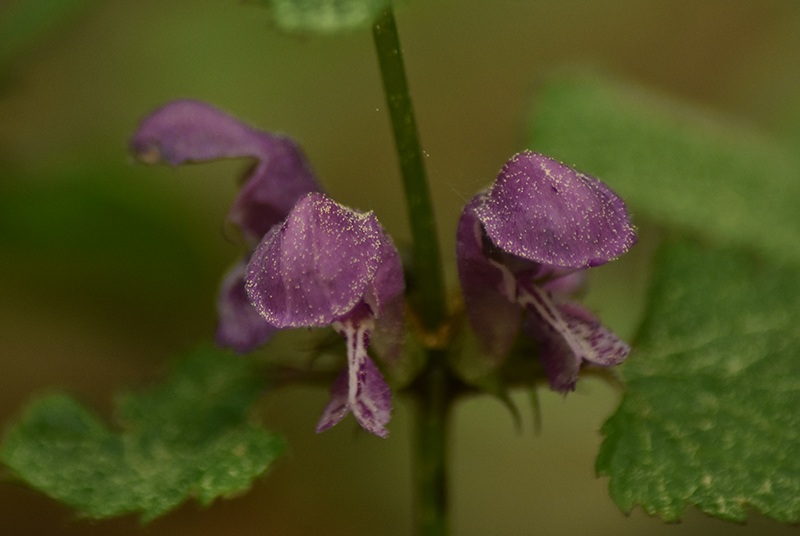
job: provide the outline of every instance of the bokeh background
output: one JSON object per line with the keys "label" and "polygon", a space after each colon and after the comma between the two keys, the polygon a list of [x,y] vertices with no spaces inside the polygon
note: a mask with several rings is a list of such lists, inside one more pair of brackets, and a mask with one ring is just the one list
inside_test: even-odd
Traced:
{"label": "bokeh background", "polygon": [[[221,273],[240,255],[241,247],[223,221],[245,163],[229,161],[172,169],[134,164],[125,146],[142,115],[177,97],[202,98],[264,129],[286,133],[299,140],[328,191],[343,204],[374,212],[400,244],[409,237],[385,106],[369,30],[335,37],[285,35],[271,25],[268,11],[252,3],[229,0],[78,0],[40,31],[26,34],[14,16],[23,0],[0,1],[0,419],[8,423],[31,398],[57,389],[69,391],[110,417],[115,391],[145,385],[163,375],[170,357],[212,338],[215,321],[214,298]],[[455,283],[453,244],[457,218],[466,199],[493,180],[502,164],[522,146],[538,87],[556,70],[576,66],[623,78],[768,131],[800,134],[800,4],[795,0],[657,0],[403,0],[396,13],[435,202],[450,285]],[[266,395],[258,415],[271,428],[287,434],[291,451],[249,493],[202,508],[191,502],[142,529],[134,516],[100,522],[83,520],[48,498],[8,483],[0,483],[0,534],[97,535],[151,534],[402,535],[412,532],[409,409],[404,400],[396,402],[389,441],[359,433],[352,418],[321,436],[312,431],[327,397],[326,389],[297,387]],[[796,534],[796,530],[754,514],[745,526],[723,523],[689,509],[683,523],[667,525],[636,510],[626,517],[608,498],[606,479],[596,479],[592,465],[602,438],[598,430],[620,400],[617,389],[590,377],[567,397],[540,391],[543,428],[536,434],[527,393],[513,393],[524,418],[521,432],[501,403],[487,397],[465,401],[455,410],[452,433],[451,480],[454,535],[576,534]],[[658,230],[640,220],[641,244],[624,259],[594,271],[586,302],[628,340],[635,334]],[[301,340],[289,336],[277,343],[284,348]]]}

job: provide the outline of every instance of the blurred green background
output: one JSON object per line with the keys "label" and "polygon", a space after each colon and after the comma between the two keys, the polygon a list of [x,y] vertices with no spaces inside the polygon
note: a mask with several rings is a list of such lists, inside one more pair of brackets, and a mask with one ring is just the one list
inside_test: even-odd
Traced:
{"label": "blurred green background", "polygon": [[[242,250],[223,222],[245,162],[223,162],[172,169],[134,164],[125,147],[140,118],[163,103],[182,96],[204,99],[262,128],[289,134],[300,142],[329,192],[344,205],[373,211],[400,244],[408,238],[396,161],[369,31],[334,37],[291,36],[274,29],[264,8],[230,0],[64,1],[58,17],[29,35],[17,15],[28,1],[0,2],[0,412],[4,423],[15,416],[28,399],[57,388],[73,392],[108,416],[116,389],[144,385],[163,374],[169,357],[212,337],[215,321],[214,298],[221,273]],[[457,218],[466,199],[493,180],[502,164],[521,146],[538,87],[554,70],[577,65],[633,81],[769,131],[800,135],[800,5],[795,0],[637,1],[404,0],[396,13],[436,207],[449,282],[455,284],[453,244]],[[541,392],[543,429],[536,435],[526,392],[513,394],[522,409],[523,431],[516,433],[510,414],[495,400],[480,397],[458,405],[453,424],[451,465],[454,534],[777,534],[797,532],[754,514],[746,526],[726,524],[690,510],[681,524],[667,525],[636,510],[626,518],[608,498],[606,480],[593,477],[601,424],[617,405],[619,392],[596,379],[584,379],[569,397]],[[267,395],[259,411],[264,423],[289,437],[290,452],[249,494],[202,509],[191,503],[147,526],[147,534],[401,535],[411,533],[409,407],[399,399],[387,442],[359,432],[352,418],[321,436],[312,432],[328,394],[322,389],[296,387]],[[587,303],[628,340],[635,332],[657,230],[640,221],[642,243],[627,257],[594,271]],[[0,534],[137,534],[141,529],[135,517],[99,522],[81,520],[55,502],[22,488],[3,483],[0,487]]]}

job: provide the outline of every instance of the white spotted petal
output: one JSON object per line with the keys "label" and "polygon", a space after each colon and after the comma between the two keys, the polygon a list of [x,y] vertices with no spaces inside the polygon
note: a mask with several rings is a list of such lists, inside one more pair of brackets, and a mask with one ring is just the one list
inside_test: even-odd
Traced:
{"label": "white spotted petal", "polygon": [[342,206],[322,194],[311,193],[300,200],[282,224],[273,228],[256,249],[249,264],[246,287],[251,301],[259,312],[269,323],[281,328],[331,325],[347,340],[348,366],[332,386],[330,400],[317,427],[318,432],[327,430],[351,411],[364,429],[383,438],[389,434],[384,425],[390,420],[391,398],[389,388],[367,351],[372,332],[383,323],[390,340],[390,358],[398,354],[403,330],[402,322],[404,281],[399,256],[392,242],[372,213],[361,213]]}
{"label": "white spotted petal", "polygon": [[623,201],[601,181],[538,153],[524,152],[515,156],[504,166],[484,202],[474,210],[492,242],[500,249],[515,256],[541,264],[556,267],[578,269],[600,265],[624,253],[636,243],[636,235]]}
{"label": "white spotted petal", "polygon": [[486,355],[495,363],[503,361],[519,329],[522,312],[527,310],[526,331],[540,341],[540,357],[552,388],[561,392],[573,389],[583,362],[605,367],[617,364],[627,356],[630,348],[587,311],[576,304],[565,300],[583,281],[582,270],[603,264],[626,252],[637,240],[623,201],[601,181],[538,153],[522,152],[508,161],[492,186],[473,197],[462,213],[457,236],[457,262],[467,315]]}

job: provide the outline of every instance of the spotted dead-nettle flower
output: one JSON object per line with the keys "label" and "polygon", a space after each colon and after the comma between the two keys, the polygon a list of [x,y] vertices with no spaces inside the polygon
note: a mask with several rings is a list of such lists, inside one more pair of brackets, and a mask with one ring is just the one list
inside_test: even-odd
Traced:
{"label": "spotted dead-nettle flower", "polygon": [[605,263],[624,253],[636,243],[636,236],[623,201],[601,181],[537,153],[525,152],[513,157],[504,167],[492,187],[478,193],[465,207],[458,226],[457,245],[458,270],[468,318],[486,353],[499,363],[506,355],[521,325],[540,342],[540,357],[552,389],[568,392],[574,388],[582,362],[603,366],[618,364],[628,355],[629,347],[606,328],[587,309],[565,299],[580,283],[583,270]]}
{"label": "spotted dead-nettle flower", "polygon": [[404,281],[401,262],[395,246],[372,213],[360,213],[342,206],[322,194],[311,193],[299,200],[284,222],[270,230],[256,249],[249,264],[246,282],[247,293],[258,311],[270,324],[279,328],[332,326],[346,339],[348,363],[331,388],[331,398],[316,429],[321,432],[336,424],[351,411],[364,429],[383,438],[389,435],[384,425],[390,420],[391,398],[389,387],[366,351],[375,328],[384,330],[384,338],[391,341],[395,349],[384,353],[385,358],[395,355],[403,336]]}
{"label": "spotted dead-nettle flower", "polygon": [[247,262],[252,252],[267,232],[285,218],[300,198],[307,193],[322,191],[301,149],[290,139],[254,129],[225,113],[205,103],[192,100],[178,100],[164,106],[143,119],[131,142],[131,150],[146,163],[166,162],[174,166],[188,162],[197,162],[223,158],[251,158],[256,160],[243,179],[241,189],[228,215],[228,220],[240,229],[247,245],[245,256],[225,276],[218,299],[219,320],[217,330],[217,341],[219,345],[233,348],[240,352],[247,352],[266,342],[278,328],[268,323],[251,305],[245,291],[244,284]]}

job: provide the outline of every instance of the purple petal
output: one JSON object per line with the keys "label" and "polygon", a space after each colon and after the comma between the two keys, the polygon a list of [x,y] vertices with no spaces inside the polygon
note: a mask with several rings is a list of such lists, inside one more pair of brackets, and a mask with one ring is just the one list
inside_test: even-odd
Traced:
{"label": "purple petal", "polygon": [[330,400],[324,409],[322,417],[318,423],[316,429],[317,434],[323,432],[340,422],[350,411],[350,407],[348,401],[348,382],[349,376],[347,367],[345,367],[338,376],[332,385],[330,391]]}
{"label": "purple petal", "polygon": [[379,370],[370,358],[366,358],[356,372],[358,384],[355,400],[351,407],[355,417],[365,430],[385,439],[389,435],[384,425],[390,421],[391,405],[391,394],[390,389]]}
{"label": "purple petal", "polygon": [[273,137],[274,144],[269,158],[261,160],[235,199],[227,218],[239,226],[248,240],[255,246],[267,231],[286,217],[300,198],[308,193],[321,191],[314,174],[300,148],[291,139]]}
{"label": "purple petal", "polygon": [[600,265],[626,252],[636,242],[636,235],[630,222],[624,202],[610,189],[596,178],[580,173],[565,165],[537,153],[524,152],[515,156],[504,166],[486,198],[475,210],[488,235],[496,246],[506,252],[537,263],[565,268],[583,268]]}
{"label": "purple petal", "polygon": [[375,325],[373,345],[377,347],[384,362],[393,363],[400,357],[405,335],[404,319],[405,309],[404,291],[405,287],[403,269],[400,257],[390,237],[381,229],[381,247],[379,257],[379,266],[374,278],[364,298],[365,302],[369,306],[373,316],[378,320]]}
{"label": "purple petal", "polygon": [[550,298],[549,293],[534,285],[523,285],[520,294],[520,303],[526,306],[531,314],[526,327],[532,336],[540,342],[540,358],[552,388],[558,391],[574,390],[581,362],[585,360],[600,366],[609,366],[618,364],[629,354],[629,347],[609,330],[604,327],[591,313],[574,303],[554,304]]}
{"label": "purple petal", "polygon": [[235,201],[228,218],[240,227],[248,240],[255,245],[272,226],[283,220],[298,199],[306,193],[320,190],[312,170],[298,146],[291,140],[254,129],[225,113],[205,103],[192,100],[177,100],[166,105],[144,118],[131,141],[131,149],[142,160],[148,163],[163,161],[175,165],[191,161],[203,161],[222,158],[250,157],[259,160],[248,176],[248,181]]}
{"label": "purple petal", "polygon": [[567,302],[558,305],[558,309],[566,322],[572,335],[585,341],[590,345],[592,351],[582,356],[586,361],[599,366],[611,366],[619,364],[626,358],[630,351],[630,347],[612,332],[603,326],[599,320],[591,313],[574,302]]}
{"label": "purple petal", "polygon": [[164,161],[174,166],[189,161],[203,161],[221,158],[242,157],[268,158],[272,143],[272,137],[251,128],[223,112],[203,102],[191,100],[178,100],[167,104],[144,118],[131,141],[131,149],[143,162],[152,163]]}
{"label": "purple petal", "polygon": [[391,405],[391,393],[380,372],[367,354],[373,320],[369,314],[364,314],[366,307],[362,306],[341,322],[333,324],[347,341],[348,355],[348,368],[339,375],[331,389],[331,399],[324,410],[323,415],[317,426],[317,432],[322,432],[339,422],[351,410],[360,425],[369,432],[384,438],[389,436],[385,426],[390,421]]}
{"label": "purple petal", "polygon": [[301,198],[282,225],[274,227],[265,237],[254,253],[249,265],[246,285],[249,297],[261,315],[276,327],[327,326],[345,315],[361,302],[377,271],[380,260],[382,231],[374,215],[358,213],[336,203],[322,194],[313,193]]}
{"label": "purple petal", "polygon": [[246,353],[267,342],[278,329],[267,322],[258,312],[250,302],[245,289],[246,261],[241,261],[226,276],[223,281],[218,300],[218,310],[219,318],[217,326],[216,339],[218,345],[224,347],[230,347],[241,353]]}
{"label": "purple petal", "polygon": [[586,270],[578,270],[576,271],[571,271],[563,275],[554,274],[553,278],[549,278],[541,284],[542,288],[550,292],[558,298],[565,299],[578,291],[585,283],[587,274]]}
{"label": "purple petal", "polygon": [[526,321],[525,330],[528,334],[539,342],[539,358],[545,370],[551,389],[561,392],[574,391],[580,368],[580,361],[561,333],[550,324],[542,321],[542,319],[534,315],[530,315]]}
{"label": "purple petal", "polygon": [[401,356],[405,338],[405,301],[402,293],[387,301],[382,303],[382,316],[375,323],[372,346],[377,350],[382,361],[390,365],[395,364]]}
{"label": "purple petal", "polygon": [[474,209],[485,200],[483,194],[477,194],[463,210],[458,226],[456,247],[458,272],[467,316],[484,352],[497,364],[506,357],[521,322],[521,309],[516,303],[516,281],[512,274],[500,264],[489,259],[484,251],[483,230]]}
{"label": "purple petal", "polygon": [[[382,375],[372,360],[367,357],[357,372],[359,385],[353,412],[360,425],[367,431],[385,439],[388,435],[385,425],[390,421],[391,405],[391,392]],[[350,376],[348,368],[344,368],[332,385],[330,392],[331,397],[316,428],[317,433],[324,432],[341,421],[351,410],[351,405],[348,399],[349,384],[348,380]]]}
{"label": "purple petal", "polygon": [[373,313],[376,318],[383,316],[383,308],[385,303],[392,300],[398,296],[402,296],[405,288],[403,269],[399,254],[392,240],[379,224],[380,234],[380,247],[378,261],[379,265],[365,299],[372,309]]}

